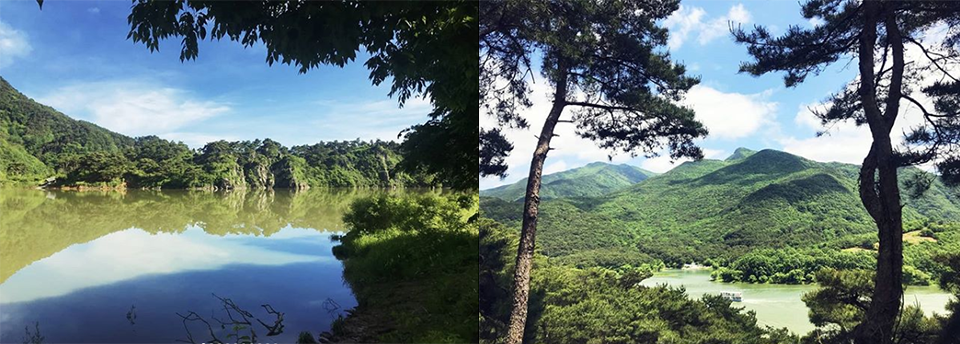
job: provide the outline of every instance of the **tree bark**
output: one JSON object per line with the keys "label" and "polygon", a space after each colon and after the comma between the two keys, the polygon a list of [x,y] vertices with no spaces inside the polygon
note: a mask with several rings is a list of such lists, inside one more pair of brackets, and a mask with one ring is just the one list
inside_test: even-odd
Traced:
{"label": "tree bark", "polygon": [[874,47],[877,37],[876,29],[881,15],[878,1],[864,1],[865,21],[859,44],[860,94],[866,118],[874,141],[860,171],[860,199],[878,227],[879,250],[873,298],[864,320],[855,331],[855,344],[888,344],[893,342],[895,322],[900,309],[902,294],[902,218],[897,171],[898,166],[894,159],[892,143],[890,137],[891,130],[898,114],[904,65],[902,40],[893,10],[887,11],[884,17],[888,43],[892,45],[893,65],[890,84],[883,114],[879,108],[874,81]]}
{"label": "tree bark", "polygon": [[553,136],[555,127],[566,104],[567,82],[566,72],[562,68],[558,71],[563,74],[557,79],[552,108],[544,123],[531,163],[525,195],[522,225],[514,275],[513,292],[513,299],[506,344],[521,344],[524,336],[527,315],[530,284],[530,274],[535,247],[535,238],[540,200],[539,193],[544,162],[550,149],[550,143]]}

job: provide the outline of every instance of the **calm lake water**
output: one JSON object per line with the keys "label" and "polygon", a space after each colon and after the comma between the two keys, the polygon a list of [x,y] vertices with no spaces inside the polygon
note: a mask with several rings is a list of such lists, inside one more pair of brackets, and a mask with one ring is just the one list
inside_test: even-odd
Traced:
{"label": "calm lake water", "polygon": [[[768,325],[778,328],[785,327],[796,333],[804,334],[816,328],[808,320],[808,310],[801,299],[802,294],[817,289],[817,285],[792,285],[728,283],[710,281],[710,269],[668,269],[655,274],[652,278],[642,281],[642,285],[651,286],[665,284],[676,287],[683,286],[691,297],[699,297],[705,294],[718,294],[722,291],[742,291],[743,302],[734,303],[735,306],[755,311],[759,325]],[[910,286],[905,291],[905,303],[910,304],[918,303],[927,315],[936,312],[940,314],[945,313],[945,306],[952,296],[935,287]]]}
{"label": "calm lake water", "polygon": [[[179,191],[69,192],[0,189],[0,343],[23,342],[27,326],[32,332],[36,323],[48,343],[121,342],[164,343],[187,339],[190,333],[197,342],[210,340],[208,329],[201,321],[186,322],[189,333],[180,316],[194,312],[212,324],[219,339],[230,341],[214,318],[226,321],[229,315],[219,297],[231,299],[237,307],[250,313],[259,342],[294,342],[301,331],[316,333],[327,330],[334,319],[357,304],[342,276],[342,264],[332,256],[332,235],[345,231],[341,217],[353,199],[372,192],[313,190],[305,192],[274,191],[220,193]],[[284,314],[282,334],[266,337],[268,331],[255,318],[272,327],[277,317],[267,312],[263,303]]]}

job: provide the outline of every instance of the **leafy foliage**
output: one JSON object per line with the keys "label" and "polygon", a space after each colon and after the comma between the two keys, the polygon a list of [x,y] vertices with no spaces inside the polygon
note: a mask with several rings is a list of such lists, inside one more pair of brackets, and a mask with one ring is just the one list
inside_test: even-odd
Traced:
{"label": "leafy foliage", "polygon": [[[478,228],[476,218],[478,196],[461,193],[442,195],[427,193],[401,196],[385,194],[360,199],[352,203],[343,220],[352,230],[341,238],[341,244],[334,248],[334,254],[344,261],[344,277],[354,290],[362,307],[370,307],[372,312],[388,314],[394,324],[395,331],[378,335],[376,340],[390,342],[446,342],[457,343],[477,341],[477,322],[472,313],[478,308],[477,285]],[[391,292],[397,289],[410,289],[403,293]]]}
{"label": "leafy foliage", "polygon": [[0,137],[0,186],[5,183],[16,184],[34,184],[41,180],[52,173],[49,168],[38,159],[26,151],[22,146],[9,143]]}
{"label": "leafy foliage", "polygon": [[876,264],[875,257],[869,254],[831,250],[815,249],[799,250],[791,248],[779,249],[758,249],[736,259],[726,267],[721,267],[711,275],[725,282],[738,282],[796,284],[817,282],[814,274],[825,268],[840,269],[870,269]]}

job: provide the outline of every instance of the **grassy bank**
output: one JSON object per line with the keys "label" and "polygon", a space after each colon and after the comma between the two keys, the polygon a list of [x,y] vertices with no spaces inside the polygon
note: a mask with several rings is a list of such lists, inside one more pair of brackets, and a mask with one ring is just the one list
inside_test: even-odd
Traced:
{"label": "grassy bank", "polygon": [[344,219],[351,231],[340,239],[341,244],[334,248],[334,254],[344,262],[344,276],[356,295],[359,305],[348,317],[334,323],[331,340],[346,342],[389,342],[474,343],[478,341],[476,310],[478,306],[478,229],[475,216],[478,210],[477,194],[427,194],[401,196],[385,194],[361,199],[354,202]]}

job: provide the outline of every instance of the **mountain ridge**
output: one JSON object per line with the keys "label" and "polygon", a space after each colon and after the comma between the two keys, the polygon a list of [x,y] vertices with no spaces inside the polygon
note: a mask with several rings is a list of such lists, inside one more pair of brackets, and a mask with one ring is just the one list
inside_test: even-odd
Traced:
{"label": "mountain ridge", "polygon": [[[569,197],[595,197],[614,192],[622,188],[639,182],[657,174],[653,172],[634,166],[626,164],[614,164],[603,162],[593,162],[583,166],[549,174],[543,176],[540,195],[542,199]],[[480,190],[480,195],[498,198],[509,201],[516,201],[524,196],[526,188],[527,177],[516,182],[488,189]]]}
{"label": "mountain ridge", "polygon": [[[876,228],[861,204],[857,192],[857,165],[818,162],[777,150],[767,149],[733,159],[718,160],[712,159],[686,162],[669,171],[599,197],[546,199],[541,204],[537,245],[545,255],[562,259],[576,256],[581,260],[586,251],[595,256],[651,256],[670,263],[702,262],[719,257],[730,259],[760,247],[805,247],[812,243],[826,244],[853,237],[867,239]],[[904,221],[960,221],[960,203],[956,191],[936,179],[922,198],[904,197]],[[519,224],[521,209],[518,204],[506,204],[491,198],[482,198],[484,215],[509,225]],[[911,167],[900,170],[901,181],[926,171]]]}

